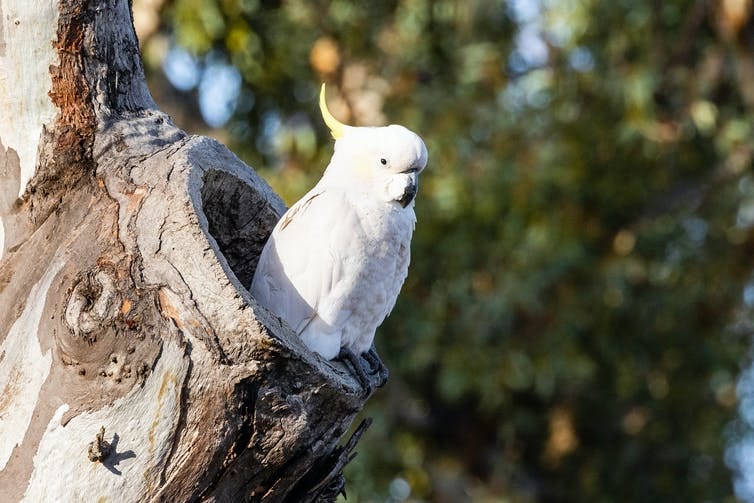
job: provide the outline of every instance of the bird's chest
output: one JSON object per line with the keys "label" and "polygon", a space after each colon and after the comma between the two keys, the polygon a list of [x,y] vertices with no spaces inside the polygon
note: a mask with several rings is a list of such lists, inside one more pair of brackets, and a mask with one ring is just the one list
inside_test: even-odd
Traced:
{"label": "bird's chest", "polygon": [[413,231],[414,223],[413,211],[408,210],[398,210],[367,206],[353,210],[352,214],[342,220],[342,231],[346,236],[346,240],[349,244],[348,249],[348,255],[342,258],[348,260],[349,258],[370,268],[387,267],[394,263],[402,261],[408,252]]}
{"label": "bird's chest", "polygon": [[415,218],[412,209],[375,208],[361,207],[343,216],[338,224],[338,230],[347,246],[332,252],[337,272],[335,276],[339,279],[333,290],[338,292],[335,296],[342,307],[338,315],[342,322],[344,340],[356,344],[355,348],[360,352],[368,349],[375,330],[392,308],[407,274],[410,255],[410,242],[413,231]]}

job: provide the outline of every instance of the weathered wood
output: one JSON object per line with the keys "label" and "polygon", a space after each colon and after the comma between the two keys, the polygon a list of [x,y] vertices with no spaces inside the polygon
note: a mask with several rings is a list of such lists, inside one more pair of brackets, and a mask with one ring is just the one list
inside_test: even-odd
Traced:
{"label": "weathered wood", "polygon": [[[1,2],[3,22],[16,16],[28,31],[5,29],[0,51],[6,81],[0,91],[3,114],[23,115],[9,121],[26,134],[9,133],[9,127],[0,127],[0,428],[0,501],[331,501],[342,487],[342,469],[363,429],[347,447],[337,445],[364,404],[359,385],[340,364],[325,361],[308,351],[285,324],[257,305],[246,289],[267,236],[285,207],[267,184],[223,146],[207,138],[187,136],[155,107],[145,86],[127,0],[67,0],[59,4],[15,0]],[[43,60],[56,63],[33,69],[45,85],[37,85],[26,98],[48,102],[28,110],[13,108],[24,73],[13,67],[25,61],[18,44],[31,44]],[[33,149],[29,138],[40,138]]]}

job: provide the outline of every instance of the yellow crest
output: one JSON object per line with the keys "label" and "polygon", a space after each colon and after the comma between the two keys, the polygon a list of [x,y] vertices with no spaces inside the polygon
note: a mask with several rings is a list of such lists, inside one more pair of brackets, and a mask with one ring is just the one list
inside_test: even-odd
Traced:
{"label": "yellow crest", "polygon": [[325,95],[325,84],[323,83],[321,87],[320,99],[319,102],[322,115],[325,122],[329,128],[334,139],[338,139],[342,137],[345,131],[346,126],[333,117],[327,106]]}

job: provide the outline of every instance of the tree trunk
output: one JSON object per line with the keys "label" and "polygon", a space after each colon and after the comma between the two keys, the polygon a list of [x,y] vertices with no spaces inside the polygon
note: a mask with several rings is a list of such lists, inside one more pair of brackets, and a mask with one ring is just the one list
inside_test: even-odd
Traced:
{"label": "tree trunk", "polygon": [[363,427],[344,448],[337,445],[364,403],[359,384],[338,364],[327,362],[308,351],[285,324],[257,305],[246,289],[267,236],[285,207],[267,184],[223,146],[207,138],[187,136],[156,108],[146,88],[128,0],[0,0],[0,146],[0,501],[332,501],[343,484],[341,472]]}

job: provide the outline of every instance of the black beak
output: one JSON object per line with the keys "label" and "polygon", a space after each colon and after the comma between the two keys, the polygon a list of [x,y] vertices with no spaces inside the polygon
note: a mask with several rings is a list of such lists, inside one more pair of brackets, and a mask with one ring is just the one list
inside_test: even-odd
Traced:
{"label": "black beak", "polygon": [[397,201],[405,208],[411,203],[416,195],[418,189],[418,185],[412,182],[406,186],[402,195]]}

